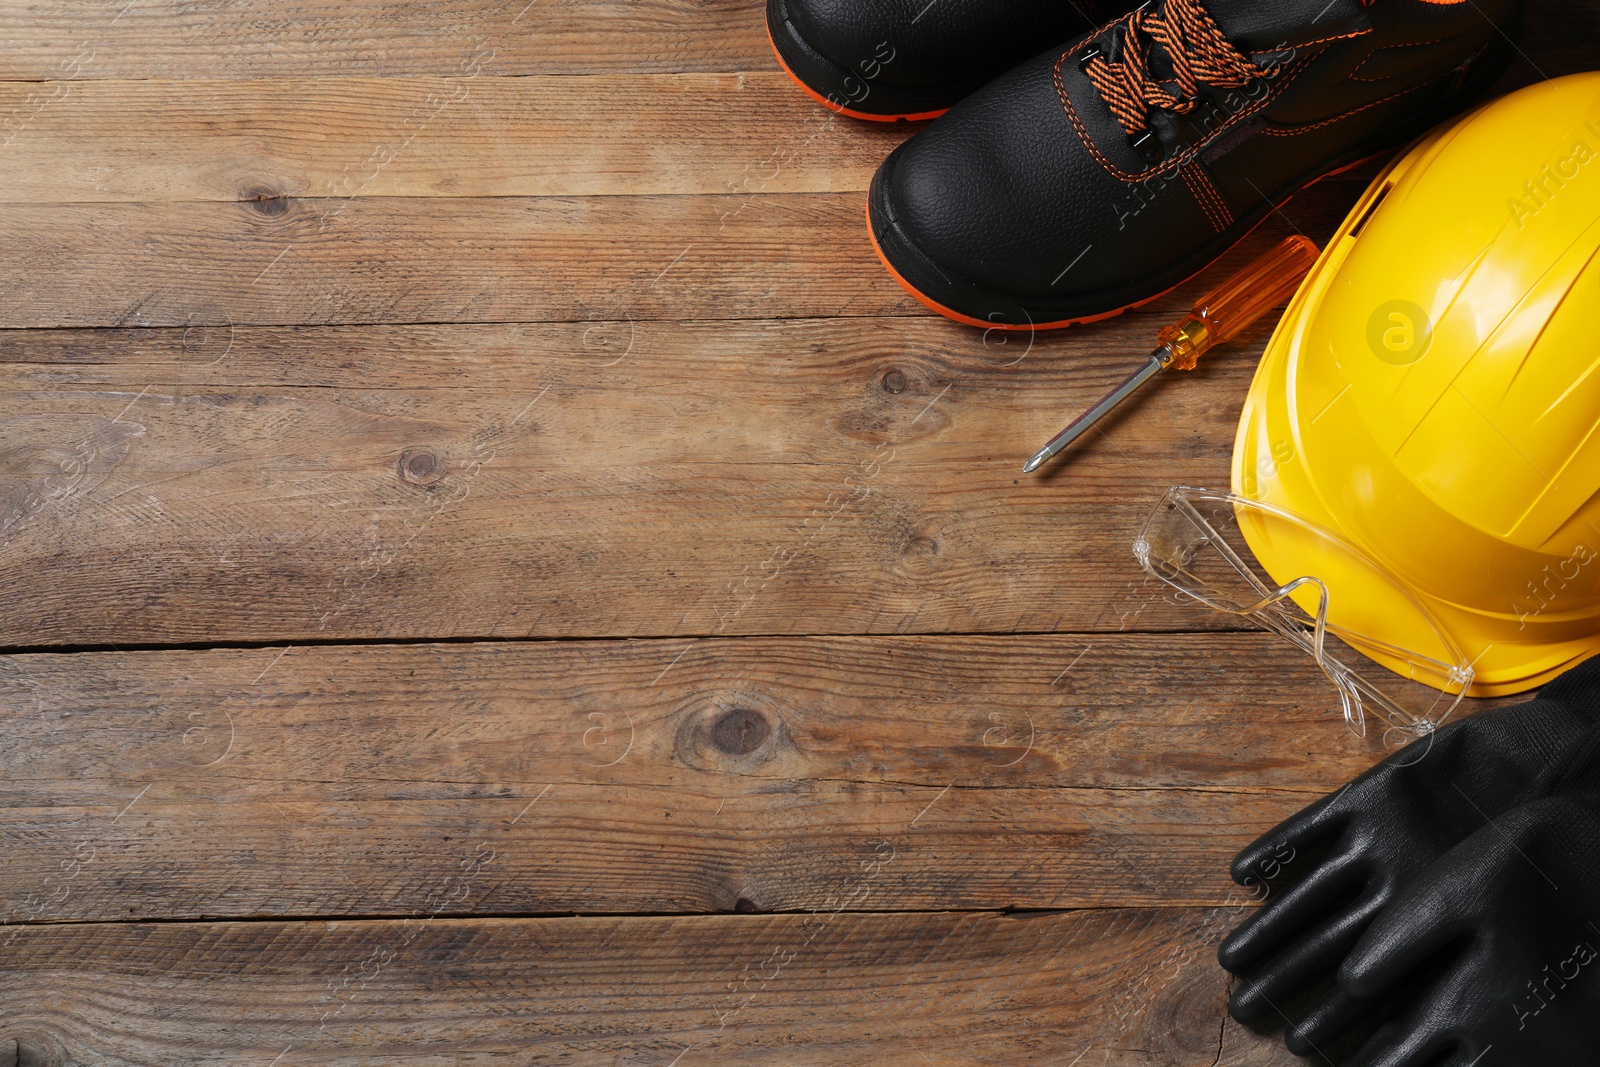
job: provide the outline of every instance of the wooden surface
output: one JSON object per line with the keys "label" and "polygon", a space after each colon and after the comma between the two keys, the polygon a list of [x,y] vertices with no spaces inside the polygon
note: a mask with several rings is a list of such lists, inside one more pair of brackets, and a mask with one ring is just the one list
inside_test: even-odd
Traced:
{"label": "wooden surface", "polygon": [[[1291,230],[1325,235],[1364,186],[1370,167],[1299,195],[1211,273],[1146,309],[1098,326],[1034,337],[987,334],[931,317],[884,274],[864,238],[860,201],[875,165],[908,130],[859,125],[816,110],[777,71],[751,0],[91,3],[0,3],[0,705],[0,1065],[363,1064],[1287,1066],[1280,1044],[1229,1023],[1215,945],[1250,903],[1225,875],[1234,850],[1381,754],[1341,730],[1331,690],[1287,647],[1228,628],[1143,581],[1128,549],[1139,521],[1169,483],[1225,486],[1233,429],[1265,325],[1176,387],[1145,395],[1047,478],[1022,478],[1019,461],[1101,391],[1202,288]],[[1565,0],[1535,7],[1511,85],[1582,68],[1600,37],[1593,7]]]}

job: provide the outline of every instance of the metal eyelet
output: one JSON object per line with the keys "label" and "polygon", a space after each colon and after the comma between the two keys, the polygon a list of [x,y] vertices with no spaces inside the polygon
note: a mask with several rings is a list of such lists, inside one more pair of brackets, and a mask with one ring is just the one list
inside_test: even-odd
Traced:
{"label": "metal eyelet", "polygon": [[1147,164],[1154,165],[1160,163],[1164,157],[1164,151],[1159,141],[1151,130],[1146,130],[1136,138],[1129,136],[1129,145]]}
{"label": "metal eyelet", "polygon": [[1104,57],[1104,53],[1097,44],[1091,44],[1086,52],[1079,58],[1078,65],[1081,72],[1087,74],[1088,67],[1092,60]]}

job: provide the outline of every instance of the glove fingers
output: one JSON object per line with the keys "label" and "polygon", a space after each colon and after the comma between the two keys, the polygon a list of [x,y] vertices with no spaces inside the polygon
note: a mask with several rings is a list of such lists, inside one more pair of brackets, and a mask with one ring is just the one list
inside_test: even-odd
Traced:
{"label": "glove fingers", "polygon": [[1324,798],[1281,823],[1239,853],[1233,862],[1230,872],[1237,885],[1252,887],[1275,879],[1308,852],[1336,835],[1344,821],[1330,810],[1331,798]]}
{"label": "glove fingers", "polygon": [[1404,980],[1421,964],[1465,932],[1466,928],[1452,908],[1440,904],[1434,891],[1423,894],[1412,892],[1402,895],[1374,921],[1340,968],[1339,981],[1351,994],[1364,999],[1377,999]]}
{"label": "glove fingers", "polygon": [[[1441,1067],[1440,1056],[1452,1046],[1429,1028],[1413,1024],[1418,1015],[1413,1014],[1410,1019],[1404,1019],[1384,1025],[1365,1042],[1357,1054],[1347,1063],[1345,1067]],[[1455,1067],[1454,1062],[1449,1062],[1449,1067]]]}
{"label": "glove fingers", "polygon": [[1336,861],[1325,865],[1275,899],[1258,909],[1225,940],[1219,950],[1219,960],[1224,968],[1235,973],[1249,970],[1261,962],[1281,953],[1308,928],[1334,911],[1350,894],[1363,874],[1354,863]]}
{"label": "glove fingers", "polygon": [[1337,988],[1307,1011],[1303,1017],[1285,1032],[1285,1044],[1293,1054],[1303,1057],[1322,1056],[1322,1050],[1371,1018],[1374,1006],[1369,1002],[1355,997],[1342,988]]}
{"label": "glove fingers", "polygon": [[1280,1017],[1288,1021],[1280,1008],[1320,981],[1333,975],[1352,947],[1356,944],[1380,905],[1377,901],[1365,900],[1357,908],[1337,915],[1291,945],[1238,987],[1230,1000],[1229,1009],[1234,1018],[1247,1025],[1258,1026]]}

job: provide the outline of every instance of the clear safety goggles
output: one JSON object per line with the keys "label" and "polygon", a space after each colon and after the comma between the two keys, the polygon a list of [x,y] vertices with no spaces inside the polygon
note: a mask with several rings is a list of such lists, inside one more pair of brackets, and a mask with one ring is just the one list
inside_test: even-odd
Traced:
{"label": "clear safety goggles", "polygon": [[[1134,542],[1134,553],[1143,570],[1178,591],[1179,597],[1251,622],[1282,637],[1309,654],[1339,692],[1345,720],[1352,731],[1363,736],[1368,708],[1404,735],[1423,735],[1440,726],[1456,707],[1473,679],[1473,670],[1441,626],[1408,588],[1380,565],[1337,536],[1286,510],[1226,493],[1191,487],[1173,487],[1165,494]],[[1294,577],[1275,581],[1258,562],[1258,555],[1273,560],[1280,575],[1289,576],[1283,561],[1291,561]],[[1407,635],[1407,648],[1373,635],[1378,632]]]}

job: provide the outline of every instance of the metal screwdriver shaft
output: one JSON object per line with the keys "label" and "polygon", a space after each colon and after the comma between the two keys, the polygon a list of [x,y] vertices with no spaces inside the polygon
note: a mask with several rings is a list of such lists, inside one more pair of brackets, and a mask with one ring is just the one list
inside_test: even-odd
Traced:
{"label": "metal screwdriver shaft", "polygon": [[1066,448],[1147,381],[1175,367],[1181,370],[1192,370],[1200,358],[1217,345],[1230,341],[1259,320],[1269,310],[1290,300],[1319,254],[1316,244],[1306,237],[1296,236],[1285,240],[1215,291],[1204,297],[1180,323],[1164,328],[1159,335],[1160,344],[1145,363],[1031,457],[1022,469],[1029,474]]}
{"label": "metal screwdriver shaft", "polygon": [[1072,422],[1030,458],[1022,468],[1024,473],[1030,473],[1066,448],[1147,381],[1165,370],[1171,359],[1170,349],[1163,347],[1152,354],[1149,361],[1129,376],[1091,408]]}

